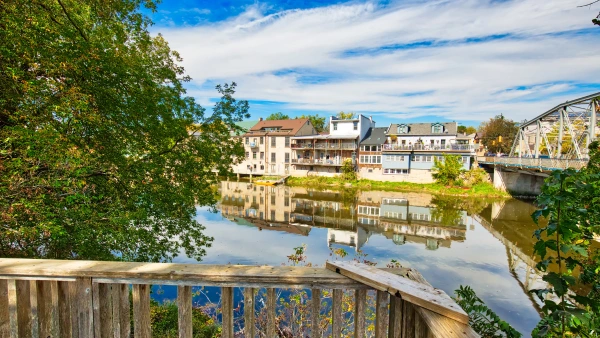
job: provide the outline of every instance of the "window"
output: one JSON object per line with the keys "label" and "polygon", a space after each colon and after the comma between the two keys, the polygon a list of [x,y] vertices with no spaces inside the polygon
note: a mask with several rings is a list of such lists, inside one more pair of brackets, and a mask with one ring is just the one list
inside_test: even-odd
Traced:
{"label": "window", "polygon": [[290,161],[290,153],[285,153],[285,163],[289,163]]}
{"label": "window", "polygon": [[359,159],[360,161],[360,163],[367,164],[380,164],[381,162],[381,156],[379,155],[361,155]]}
{"label": "window", "polygon": [[380,213],[380,209],[379,207],[363,206],[358,206],[358,214],[367,215],[373,215],[378,216]]}
{"label": "window", "polygon": [[463,164],[468,164],[469,162],[469,157],[467,156],[463,156],[462,159]]}
{"label": "window", "polygon": [[354,122],[353,123],[353,130],[358,130],[358,122],[356,121]]}
{"label": "window", "polygon": [[271,153],[271,162],[276,162],[276,153]]}
{"label": "window", "polygon": [[248,145],[249,143],[249,137],[246,137],[245,140],[245,144]]}
{"label": "window", "polygon": [[284,206],[288,207],[289,205],[290,207],[290,200],[289,198],[285,198],[284,201]]}
{"label": "window", "polygon": [[403,162],[404,160],[404,156],[402,155],[385,155],[384,160],[387,162]]}
{"label": "window", "polygon": [[264,137],[260,137],[260,143],[261,145],[264,144]]}
{"label": "window", "polygon": [[417,155],[413,155],[412,160],[415,162],[420,162],[421,160],[421,156]]}
{"label": "window", "polygon": [[371,169],[370,167],[367,171],[369,172],[367,173],[372,173],[373,171],[372,167]]}
{"label": "window", "polygon": [[264,152],[260,152],[260,160],[264,160]]}
{"label": "window", "polygon": [[444,129],[442,124],[437,123],[432,125],[432,133],[436,134],[443,133],[443,129]]}
{"label": "window", "polygon": [[270,202],[271,200],[271,205],[275,205],[276,201],[276,197],[275,195],[271,195]]}
{"label": "window", "polygon": [[333,130],[336,131],[337,131],[337,122],[334,122],[333,125]]}
{"label": "window", "polygon": [[285,137],[285,147],[288,147],[289,149],[290,145],[290,137]]}
{"label": "window", "polygon": [[270,217],[271,215],[270,219],[271,221],[275,221],[275,210],[271,210],[271,214]]}
{"label": "window", "polygon": [[247,159],[251,158],[250,157],[250,153],[248,152],[245,153]]}
{"label": "window", "polygon": [[276,147],[276,137],[271,136],[270,138],[271,140],[271,147]]}
{"label": "window", "polygon": [[407,169],[384,169],[384,174],[400,174],[405,175],[409,174],[409,170]]}
{"label": "window", "polygon": [[397,134],[404,134],[408,133],[408,128],[409,130],[408,126],[403,124],[404,125],[398,125],[397,128]]}
{"label": "window", "polygon": [[253,196],[253,204],[256,204],[257,202],[256,196]]}
{"label": "window", "polygon": [[252,155],[253,153],[253,159],[257,159],[257,152],[253,152]]}

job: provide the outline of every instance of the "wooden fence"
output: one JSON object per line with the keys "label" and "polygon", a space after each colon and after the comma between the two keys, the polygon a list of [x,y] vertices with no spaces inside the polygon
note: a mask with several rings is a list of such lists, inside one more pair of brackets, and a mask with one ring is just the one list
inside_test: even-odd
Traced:
{"label": "wooden fence", "polygon": [[[344,290],[354,290],[354,313],[353,336],[359,338],[367,337],[367,327],[365,317],[368,290],[376,290],[376,313],[374,337],[428,338],[433,337],[479,337],[468,325],[468,316],[442,291],[431,287],[416,271],[409,269],[396,269],[389,271],[359,264],[337,262],[327,263],[327,268],[149,263],[15,259],[0,259],[0,337],[23,337],[100,338],[151,337],[150,296],[151,285],[177,285],[178,325],[179,338],[192,338],[192,286],[216,286],[221,288],[222,337],[279,337],[276,321],[276,289],[302,288],[311,290],[311,321],[317,322],[321,312],[323,290],[332,289],[331,329],[322,333],[317,325],[309,331],[312,338],[324,336],[341,337],[344,315],[341,304]],[[266,288],[267,323],[265,332],[256,330],[254,305],[256,288]],[[245,308],[253,310],[243,312],[243,329],[234,333],[234,288],[243,288]]]}

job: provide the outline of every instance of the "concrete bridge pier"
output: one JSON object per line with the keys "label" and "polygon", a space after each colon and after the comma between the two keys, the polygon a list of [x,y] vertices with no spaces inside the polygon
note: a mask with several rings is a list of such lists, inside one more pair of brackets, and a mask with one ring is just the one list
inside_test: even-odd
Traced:
{"label": "concrete bridge pier", "polygon": [[548,175],[540,172],[541,173],[517,170],[508,170],[499,166],[494,166],[493,177],[493,181],[494,187],[500,190],[509,192],[513,195],[539,195],[545,179]]}

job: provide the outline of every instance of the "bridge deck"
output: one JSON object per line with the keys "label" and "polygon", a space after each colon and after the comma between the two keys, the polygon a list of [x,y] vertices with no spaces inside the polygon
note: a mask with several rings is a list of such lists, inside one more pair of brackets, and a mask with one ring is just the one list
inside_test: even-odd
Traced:
{"label": "bridge deck", "polygon": [[580,169],[587,165],[588,161],[587,159],[563,159],[541,158],[517,157],[478,157],[478,162],[482,164],[489,164],[510,167],[516,167],[524,169],[534,169],[542,171],[564,170],[568,168]]}

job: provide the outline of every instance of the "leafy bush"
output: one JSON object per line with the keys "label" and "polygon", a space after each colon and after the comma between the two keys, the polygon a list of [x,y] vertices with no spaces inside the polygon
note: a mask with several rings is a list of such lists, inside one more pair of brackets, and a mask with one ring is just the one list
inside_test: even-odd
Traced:
{"label": "leafy bush", "polygon": [[478,167],[476,168],[472,168],[471,170],[462,172],[459,177],[459,181],[462,182],[463,187],[469,187],[469,188],[481,183],[490,182],[489,174],[483,169]]}
{"label": "leafy bush", "polygon": [[455,155],[444,154],[441,161],[434,157],[434,164],[432,168],[433,171],[432,176],[438,183],[446,185],[457,185],[459,182],[459,178],[463,170],[462,167],[463,165],[461,156]]}
{"label": "leafy bush", "polygon": [[519,332],[514,329],[511,325],[504,321],[485,305],[481,299],[477,297],[473,289],[468,286],[460,286],[458,290],[455,290],[456,298],[453,298],[465,311],[469,316],[469,323],[472,328],[484,338],[499,338],[503,337],[510,338],[518,338],[523,336]]}
{"label": "leafy bush", "polygon": [[353,181],[357,179],[357,176],[355,170],[354,165],[351,159],[345,159],[343,162],[341,170],[342,172],[342,178],[347,181]]}
{"label": "leafy bush", "polygon": [[[166,301],[161,304],[154,300],[151,300],[150,311],[151,317],[152,333],[154,337],[169,338],[174,338],[178,337],[178,308],[176,302]],[[205,338],[220,337],[221,329],[219,325],[209,316],[204,313],[201,308],[195,307],[192,310],[193,338]]]}

